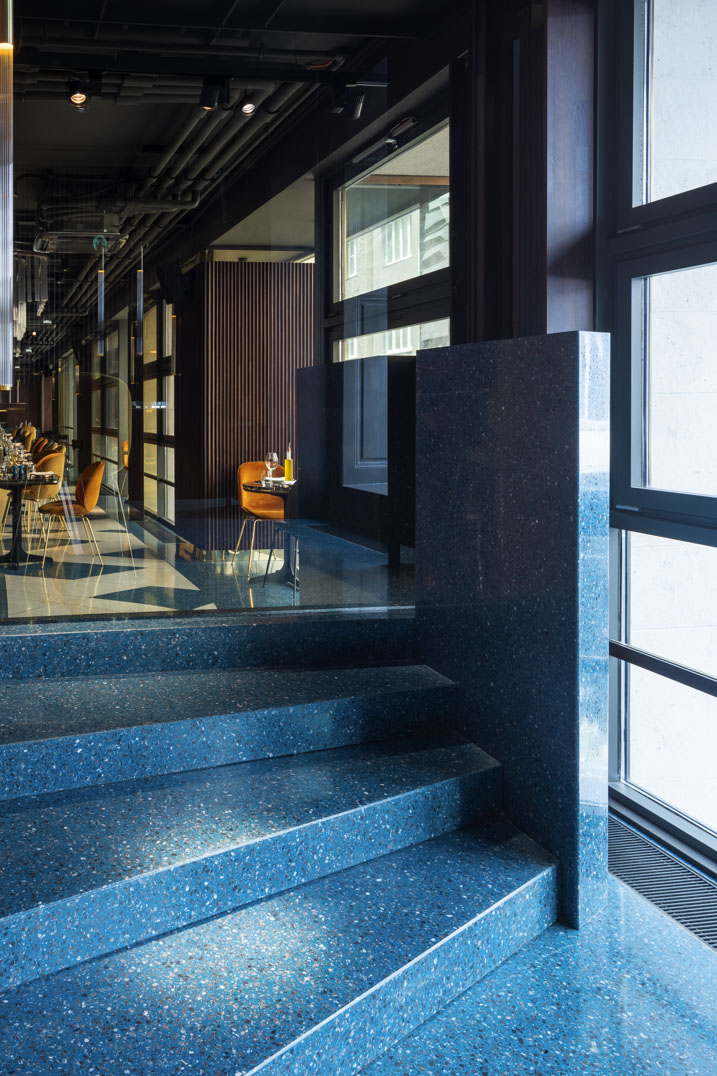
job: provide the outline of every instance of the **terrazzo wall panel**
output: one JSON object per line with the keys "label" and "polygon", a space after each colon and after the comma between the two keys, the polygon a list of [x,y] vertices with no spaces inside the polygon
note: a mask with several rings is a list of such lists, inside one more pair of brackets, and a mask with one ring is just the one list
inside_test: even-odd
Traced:
{"label": "terrazzo wall panel", "polygon": [[605,901],[607,864],[608,549],[608,416],[609,338],[603,334],[575,332],[441,348],[419,353],[417,364],[417,520],[416,621],[417,657],[457,682],[461,731],[505,764],[505,809],[510,818],[561,860],[561,898],[563,919],[574,927],[597,911]]}

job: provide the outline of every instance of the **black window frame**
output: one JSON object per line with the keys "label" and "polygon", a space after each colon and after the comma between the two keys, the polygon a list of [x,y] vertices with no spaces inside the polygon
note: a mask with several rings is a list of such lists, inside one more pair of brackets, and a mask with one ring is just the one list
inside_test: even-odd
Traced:
{"label": "black window frame", "polygon": [[643,486],[639,470],[642,457],[644,388],[642,279],[654,274],[717,263],[717,182],[650,202],[642,201],[645,186],[643,136],[648,92],[651,19],[651,0],[601,0],[598,10],[598,135],[596,328],[612,332],[611,407],[611,605],[610,609],[611,703],[609,758],[611,804],[641,820],[676,850],[717,875],[717,835],[624,779],[626,756],[625,728],[622,723],[631,665],[637,665],[713,696],[717,695],[717,678],[630,646],[626,633],[629,594],[629,533],[638,532],[701,545],[717,546],[717,493],[715,498]]}

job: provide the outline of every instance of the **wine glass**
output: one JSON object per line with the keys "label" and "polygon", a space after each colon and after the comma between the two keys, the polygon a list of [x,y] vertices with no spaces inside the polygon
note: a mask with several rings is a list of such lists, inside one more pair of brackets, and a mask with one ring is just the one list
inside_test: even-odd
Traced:
{"label": "wine glass", "polygon": [[276,452],[266,452],[265,461],[270,481],[272,478],[274,469],[278,466],[278,456]]}

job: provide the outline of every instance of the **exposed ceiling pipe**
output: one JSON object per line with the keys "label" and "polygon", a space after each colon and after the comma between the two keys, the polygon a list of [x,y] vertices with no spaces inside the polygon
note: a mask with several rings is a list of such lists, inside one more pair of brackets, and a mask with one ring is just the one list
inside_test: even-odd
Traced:
{"label": "exposed ceiling pipe", "polygon": [[[297,93],[297,84],[284,84],[262,102],[251,118],[251,127],[244,130],[242,124],[237,128],[238,137],[231,142],[220,160],[235,160],[244,150],[250,152],[272,124],[279,112],[284,114],[293,97],[296,108],[312,91],[303,84],[298,84],[299,89],[306,91]],[[129,240],[113,259],[106,278],[106,287],[115,282],[126,270],[126,263],[139,245],[150,245],[158,237],[169,220],[178,221],[185,210],[182,206],[180,214],[170,213],[139,220],[133,226]],[[96,263],[92,259],[81,275],[83,279],[70,294],[78,306],[94,285],[94,279],[89,276]],[[165,193],[187,162],[195,153],[189,146],[169,171],[177,176],[168,175],[160,187],[160,194]],[[205,190],[223,166],[214,157],[211,175],[203,174],[196,185],[198,189]],[[205,162],[212,159],[200,154],[191,170],[194,175],[198,175],[194,167],[204,168]],[[178,192],[193,182],[187,173],[176,186]],[[204,140],[195,138],[192,142],[192,147]],[[259,121],[258,130],[256,123],[257,117]]]}
{"label": "exposed ceiling pipe", "polygon": [[201,110],[197,110],[184,123],[175,137],[154,165],[149,169],[148,174],[138,190],[138,196],[143,197],[151,187],[195,128],[201,121],[206,119],[207,113]]}
{"label": "exposed ceiling pipe", "polygon": [[235,59],[249,59],[263,62],[296,63],[303,61],[333,63],[344,59],[344,54],[306,49],[288,49],[257,47],[230,43],[207,46],[205,41],[197,38],[193,41],[189,39],[191,35],[183,35],[181,39],[171,41],[161,33],[137,39],[124,38],[119,32],[112,34],[112,39],[105,42],[78,40],[76,36],[54,36],[52,40],[45,36],[34,39],[28,35],[23,36],[22,48],[37,50],[38,55],[30,58],[41,61],[43,52],[53,52],[57,48],[66,49],[69,45],[77,52],[96,55],[106,54],[116,58],[124,51],[145,53],[151,51],[156,54],[178,58],[196,59],[202,57],[231,57]]}
{"label": "exposed ceiling pipe", "polygon": [[267,101],[281,95],[283,99],[287,99],[287,89],[289,96],[295,92],[296,84],[281,87],[272,94],[263,88],[252,91],[248,98],[255,106],[255,112],[248,116],[237,106],[229,123],[224,129],[204,150],[197,154],[196,160],[190,164],[182,178],[182,188],[188,186],[199,173],[227,146],[233,143],[240,131],[246,128],[250,137],[257,129],[257,117],[261,117],[266,107]]}

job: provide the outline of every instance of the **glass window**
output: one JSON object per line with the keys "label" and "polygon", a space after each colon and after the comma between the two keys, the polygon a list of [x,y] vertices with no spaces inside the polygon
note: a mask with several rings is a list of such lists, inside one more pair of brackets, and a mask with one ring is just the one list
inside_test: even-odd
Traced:
{"label": "glass window", "polygon": [[158,474],[158,445],[147,442],[144,445],[144,470],[145,474],[149,474],[155,476]]}
{"label": "glass window", "polygon": [[449,266],[449,171],[448,130],[446,126],[414,145],[395,153],[368,174],[349,184],[342,192],[342,222],[343,276],[337,298],[348,298],[429,273]]}
{"label": "glass window", "polygon": [[156,434],[158,429],[157,416],[158,411],[157,390],[157,379],[147,379],[143,383],[144,421],[144,432]]}
{"label": "glass window", "polygon": [[384,239],[385,261],[387,266],[411,257],[413,243],[412,238],[414,229],[418,222],[418,213],[411,213],[402,216],[384,226]]}
{"label": "glass window", "polygon": [[717,497],[717,364],[714,357],[714,342],[717,337],[717,265],[706,265],[645,277],[643,283],[643,484],[650,488]]}
{"label": "glass window", "polygon": [[149,478],[144,476],[144,506],[146,510],[155,515],[158,515],[158,484],[155,478]]}
{"label": "glass window", "polygon": [[627,671],[628,681],[627,700],[628,710],[625,777],[630,782],[694,820],[717,831],[717,783],[714,779],[714,760],[717,755],[717,698],[631,665]]}
{"label": "glass window", "polygon": [[646,141],[644,188],[645,200],[651,201],[686,191],[717,181],[717,4],[712,0],[644,0],[647,41],[645,131]]}
{"label": "glass window", "polygon": [[174,436],[175,430],[175,385],[174,374],[163,378],[163,390],[165,406],[164,413],[164,434],[170,436]]}
{"label": "glass window", "polygon": [[633,532],[629,537],[628,568],[629,601],[627,606],[626,643],[681,665],[694,668],[711,676],[717,676],[717,548]]}
{"label": "glass window", "polygon": [[449,319],[442,319],[437,321],[424,323],[337,341],[334,346],[334,361],[343,361],[380,355],[399,354],[413,355],[419,350],[449,345],[450,341],[450,326]]}
{"label": "glass window", "polygon": [[146,364],[156,362],[158,357],[157,307],[153,306],[145,313],[143,323],[143,362]]}
{"label": "glass window", "polygon": [[346,250],[346,279],[356,276],[358,269],[358,262],[357,258],[358,248],[358,244],[356,239],[348,239]]}

